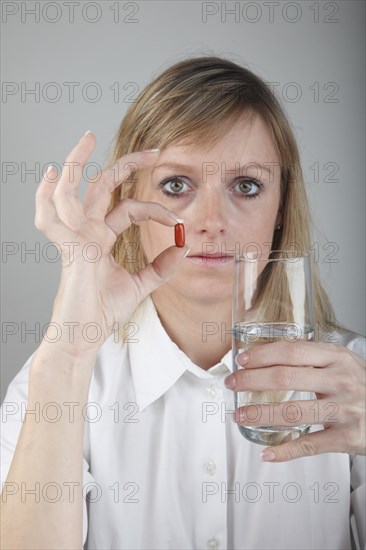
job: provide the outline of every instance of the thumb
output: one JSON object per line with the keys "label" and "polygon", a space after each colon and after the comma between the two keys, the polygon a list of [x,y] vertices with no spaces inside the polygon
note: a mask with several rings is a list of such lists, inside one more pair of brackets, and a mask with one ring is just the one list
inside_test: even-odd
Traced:
{"label": "thumb", "polygon": [[181,247],[172,246],[161,253],[150,263],[144,268],[138,272],[131,275],[139,279],[139,286],[141,293],[141,301],[149,294],[168,280],[173,274],[189,252],[190,248],[186,247],[180,248]]}

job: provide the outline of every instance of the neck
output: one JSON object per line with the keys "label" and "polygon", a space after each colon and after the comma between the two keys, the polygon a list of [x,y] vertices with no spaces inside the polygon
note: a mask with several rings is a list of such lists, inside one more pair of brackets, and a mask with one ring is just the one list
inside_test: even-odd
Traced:
{"label": "neck", "polygon": [[171,339],[196,365],[206,370],[218,363],[231,348],[231,303],[227,301],[214,301],[201,302],[197,300],[193,300],[169,291],[166,284],[154,291],[151,295],[160,320],[164,328]]}

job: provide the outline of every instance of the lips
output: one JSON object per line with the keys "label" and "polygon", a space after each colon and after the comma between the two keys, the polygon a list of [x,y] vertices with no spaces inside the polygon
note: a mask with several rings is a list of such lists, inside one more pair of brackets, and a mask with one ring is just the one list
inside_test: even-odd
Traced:
{"label": "lips", "polygon": [[214,253],[212,254],[191,254],[187,257],[206,258],[210,259],[213,258],[219,258],[228,259],[233,257],[233,255],[231,254]]}
{"label": "lips", "polygon": [[218,266],[227,264],[233,260],[234,256],[229,254],[224,254],[217,253],[213,254],[197,254],[187,255],[187,259],[194,263],[201,265],[210,267],[211,266]]}
{"label": "lips", "polygon": [[220,258],[224,259],[233,257],[232,254],[191,254],[187,257],[190,258],[202,258],[207,259],[216,258],[214,259]]}

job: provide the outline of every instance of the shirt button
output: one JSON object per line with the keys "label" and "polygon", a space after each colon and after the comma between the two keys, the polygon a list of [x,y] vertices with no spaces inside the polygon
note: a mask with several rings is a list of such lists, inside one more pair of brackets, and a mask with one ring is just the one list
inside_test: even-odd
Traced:
{"label": "shirt button", "polygon": [[207,473],[212,476],[216,473],[217,469],[215,462],[210,458],[204,465],[204,467]]}
{"label": "shirt button", "polygon": [[218,549],[219,547],[219,541],[217,539],[213,538],[207,541],[207,548],[210,549]]}
{"label": "shirt button", "polygon": [[216,398],[218,394],[217,389],[218,389],[217,386],[211,385],[206,389],[207,394],[210,398],[214,399]]}

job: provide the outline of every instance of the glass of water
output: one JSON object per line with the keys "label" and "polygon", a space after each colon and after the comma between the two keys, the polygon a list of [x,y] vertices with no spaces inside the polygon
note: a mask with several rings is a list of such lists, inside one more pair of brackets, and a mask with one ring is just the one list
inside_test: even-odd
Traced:
{"label": "glass of water", "polygon": [[[314,336],[314,323],[311,260],[309,254],[301,255],[284,251],[272,251],[265,254],[259,252],[236,255],[235,260],[233,294],[233,367],[235,372],[243,367],[236,362],[237,355],[251,347],[283,340],[294,344],[300,340],[312,341]],[[268,387],[268,391],[238,392],[234,394],[235,408],[250,404],[254,406],[247,409],[249,419],[254,420],[261,411],[258,404],[267,404],[263,409],[269,411],[265,418],[270,418],[270,410],[286,401],[285,407],[281,405],[283,424],[276,426],[238,426],[239,430],[245,438],[253,442],[265,445],[278,445],[296,438],[306,433],[311,427],[301,422],[301,408],[291,400],[314,399],[314,394],[309,392],[272,390]]]}

